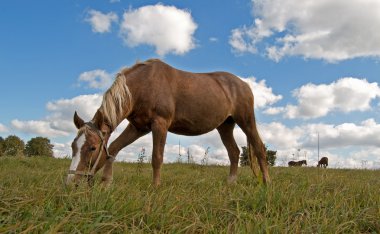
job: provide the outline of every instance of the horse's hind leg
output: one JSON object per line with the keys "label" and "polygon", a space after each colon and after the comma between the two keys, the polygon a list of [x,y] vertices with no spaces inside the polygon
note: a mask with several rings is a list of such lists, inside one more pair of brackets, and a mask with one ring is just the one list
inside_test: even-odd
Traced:
{"label": "horse's hind leg", "polygon": [[253,110],[252,110],[245,112],[249,114],[235,117],[235,120],[242,130],[245,133],[252,148],[256,157],[257,157],[260,168],[263,175],[263,182],[266,183],[270,183],[270,179],[268,169],[268,165],[266,157],[265,147],[259,135],[256,124],[254,115]]}
{"label": "horse's hind leg", "polygon": [[236,181],[237,177],[238,164],[239,160],[239,156],[240,152],[238,147],[233,136],[233,132],[235,124],[235,122],[231,119],[233,118],[229,118],[221,125],[217,128],[223,143],[227,150],[230,161],[230,172],[228,180],[229,183],[232,183]]}

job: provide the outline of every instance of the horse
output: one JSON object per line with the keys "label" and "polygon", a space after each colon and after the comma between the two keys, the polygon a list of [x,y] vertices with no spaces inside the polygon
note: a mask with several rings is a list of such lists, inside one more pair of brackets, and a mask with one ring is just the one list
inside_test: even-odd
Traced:
{"label": "horse", "polygon": [[322,157],[319,161],[317,167],[322,167],[322,165],[325,169],[328,165],[328,158],[326,157]]}
{"label": "horse", "polygon": [[[101,105],[90,122],[85,122],[75,111],[73,120],[78,132],[72,143],[72,160],[65,184],[76,184],[82,178],[87,178],[90,184],[96,172],[103,168],[101,183],[107,186],[112,182],[113,162],[119,151],[141,137],[152,132],[153,146],[152,152],[153,186],[160,186],[160,171],[163,160],[164,149],[168,132],[182,135],[195,136],[207,133],[214,129],[217,130],[228,153],[230,164],[228,182],[236,182],[240,150],[235,141],[233,133],[236,124],[243,130],[254,155],[258,160],[264,185],[270,182],[264,145],[259,135],[256,124],[254,110],[254,97],[248,84],[236,76],[227,72],[193,73],[176,69],[158,59],[152,59],[137,63],[131,67],[122,69],[116,76],[115,80],[109,89],[104,93]],[[128,125],[120,135],[107,147],[108,141],[112,132],[125,118],[129,121]]]}
{"label": "horse", "polygon": [[303,160],[299,161],[289,161],[288,164],[289,167],[299,167],[297,166],[301,167],[304,163],[304,165],[307,165],[307,161],[306,160]]}

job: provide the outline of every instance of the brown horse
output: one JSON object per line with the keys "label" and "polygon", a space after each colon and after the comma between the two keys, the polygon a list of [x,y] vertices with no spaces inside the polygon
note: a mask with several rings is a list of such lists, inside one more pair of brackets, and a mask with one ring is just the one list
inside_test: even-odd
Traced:
{"label": "brown horse", "polygon": [[307,165],[307,161],[306,160],[302,160],[300,161],[289,161],[288,164],[289,167],[299,167],[297,166],[301,167],[303,165]]}
{"label": "brown horse", "polygon": [[317,167],[322,167],[322,165],[325,169],[328,165],[328,158],[326,157],[322,157],[319,161]]}
{"label": "brown horse", "polygon": [[[244,81],[229,73],[224,72],[202,73],[192,73],[178,70],[157,59],[152,59],[135,65],[118,73],[113,84],[104,94],[102,103],[91,121],[86,123],[75,113],[74,118],[75,125],[78,129],[78,133],[72,144],[73,157],[66,183],[75,182],[82,177],[92,178],[95,173],[104,166],[102,180],[107,186],[112,180],[112,168],[113,160],[120,150],[147,133],[152,132],[153,142],[152,158],[153,176],[153,184],[157,186],[160,182],[160,169],[162,164],[165,144],[168,131],[177,134],[193,136],[206,133],[216,128],[228,153],[230,163],[229,183],[236,180],[240,152],[232,134],[236,123],[246,135],[256,157],[263,175],[264,184],[270,182],[264,145],[261,140],[257,130],[254,113],[254,101],[251,89]],[[111,133],[124,119],[128,120],[129,124],[119,137],[113,141],[107,150],[107,143]]]}

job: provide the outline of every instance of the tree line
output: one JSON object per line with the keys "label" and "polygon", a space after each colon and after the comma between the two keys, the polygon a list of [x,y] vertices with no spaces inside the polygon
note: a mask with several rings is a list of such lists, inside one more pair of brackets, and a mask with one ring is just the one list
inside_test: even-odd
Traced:
{"label": "tree line", "polygon": [[[31,138],[25,145],[24,141],[15,135],[11,135],[4,139],[0,136],[0,157],[3,156],[44,156],[53,157],[53,146],[48,138],[44,137],[39,137]],[[249,165],[248,150],[246,146],[242,146],[242,152],[240,156],[240,165],[245,166]],[[269,150],[265,147],[268,165],[272,166],[275,164],[276,156],[277,151]]]}
{"label": "tree line", "polygon": [[42,156],[53,157],[53,146],[48,138],[44,137],[37,137],[31,138],[25,145],[24,141],[15,135],[10,135],[4,139],[0,136],[0,157],[3,156]]}

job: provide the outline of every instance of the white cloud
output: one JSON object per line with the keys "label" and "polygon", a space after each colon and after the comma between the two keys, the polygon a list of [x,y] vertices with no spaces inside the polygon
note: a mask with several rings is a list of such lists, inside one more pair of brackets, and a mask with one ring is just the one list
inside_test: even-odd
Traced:
{"label": "white cloud", "polygon": [[48,121],[37,121],[33,120],[27,121],[21,121],[16,119],[11,121],[11,126],[17,130],[27,133],[34,134],[42,136],[54,137],[59,136],[65,136],[69,135],[66,131],[56,130],[58,129],[53,129]]}
{"label": "white cloud", "polygon": [[53,153],[54,157],[59,158],[71,157],[72,151],[71,146],[71,142],[62,143],[54,142],[53,143]]}
{"label": "white cloud", "polygon": [[369,169],[379,169],[380,167],[380,148],[370,147],[368,148],[353,152],[350,157],[355,161],[356,166],[359,162],[359,166],[362,167]]}
{"label": "white cloud", "polygon": [[92,9],[88,11],[88,15],[85,20],[87,22],[92,26],[92,31],[96,33],[103,33],[110,32],[112,23],[118,21],[118,17],[115,12],[110,12],[106,14],[102,14],[104,13]]}
{"label": "white cloud", "polygon": [[374,119],[367,119],[359,124],[351,123],[344,123],[336,125],[322,124],[309,124],[302,127],[303,131],[306,132],[306,136],[304,137],[302,145],[308,147],[315,146],[317,141],[317,132],[319,132],[320,138],[320,144],[325,148],[339,148],[356,146],[365,147],[375,147],[380,148],[380,124],[376,123]]}
{"label": "white cloud", "polygon": [[273,122],[271,123],[267,123],[258,125],[260,135],[265,144],[269,144],[273,146],[277,149],[295,149],[300,147],[300,140],[303,134],[303,130],[298,127],[294,127],[293,129],[289,128],[281,123],[277,122]]}
{"label": "white cloud", "polygon": [[168,53],[183,54],[189,51],[195,47],[193,35],[197,27],[189,11],[179,9],[173,6],[165,6],[161,4],[142,6],[137,9],[131,9],[123,14],[123,19],[120,30],[120,34],[128,46],[133,47],[143,44],[154,46],[158,55],[163,56]]}
{"label": "white cloud", "polygon": [[244,27],[240,29],[234,29],[232,30],[229,42],[235,52],[238,53],[248,52],[253,53],[257,53],[257,49],[255,45],[255,43],[248,41],[252,39],[252,37],[248,36],[251,34],[249,29],[245,27]]}
{"label": "white cloud", "polygon": [[285,109],[284,107],[268,107],[270,108],[266,108],[263,112],[264,114],[271,115],[275,115],[283,113]]}
{"label": "white cloud", "polygon": [[274,0],[270,1],[256,0],[252,0],[255,19],[253,25],[248,27],[246,26],[232,30],[230,39],[230,43],[234,51],[241,53],[245,52],[256,53],[261,42],[266,39],[271,38],[266,44],[269,44],[266,50],[267,55],[272,59],[278,61],[285,56],[301,56],[305,58],[310,58],[321,59],[332,62],[359,57],[380,56],[380,31],[376,29],[380,28],[380,2],[376,0],[353,0],[349,1],[341,0],[332,1],[324,0],[318,1],[308,0],[304,1],[288,0]]}
{"label": "white cloud", "polygon": [[251,77],[247,78],[240,78],[244,81],[247,82],[251,89],[253,93],[254,97],[254,102],[255,108],[262,108],[268,105],[271,105],[277,102],[282,99],[282,95],[275,95],[272,90],[272,88],[267,86],[264,79],[258,82],[256,82],[256,77]]}
{"label": "white cloud", "polygon": [[93,116],[100,105],[102,99],[102,95],[96,94],[91,95],[82,95],[75,97],[71,99],[62,99],[55,101],[49,102],[46,107],[50,113],[45,119],[41,120],[33,120],[23,121],[16,119],[11,122],[13,128],[20,132],[26,133],[27,134],[38,135],[46,137],[51,137],[68,136],[76,132],[76,129],[73,123],[73,117],[75,110],[86,121],[90,120]]}
{"label": "white cloud", "polygon": [[46,120],[50,122],[50,126],[51,128],[69,132],[70,133],[75,133],[76,129],[73,123],[73,115],[76,110],[78,114],[83,120],[87,121],[91,120],[94,115],[99,107],[101,103],[102,99],[102,95],[98,94],[93,94],[91,95],[82,95],[75,97],[71,99],[62,99],[55,101],[47,103],[47,110],[51,112],[47,117]]}
{"label": "white cloud", "polygon": [[57,119],[72,119],[74,112],[77,111],[80,116],[85,120],[90,120],[93,116],[100,105],[102,100],[102,94],[92,94],[90,95],[82,95],[69,99],[62,99],[50,102],[48,102],[46,106],[47,110],[51,112],[48,118]]}
{"label": "white cloud", "polygon": [[368,111],[371,107],[371,101],[380,97],[380,88],[377,82],[370,83],[365,79],[361,79],[349,77],[342,78],[330,84],[322,84],[318,85],[310,83],[302,86],[300,88],[293,91],[293,96],[297,98],[297,105],[288,105],[285,107],[279,107],[265,110],[265,114],[277,114],[282,112],[286,118],[294,119],[295,118],[305,118],[305,119],[322,117],[333,111],[340,111],[346,113],[354,111]]}
{"label": "white cloud", "polygon": [[6,126],[0,123],[0,132],[8,132],[8,130]]}
{"label": "white cloud", "polygon": [[79,82],[84,82],[88,83],[88,87],[96,89],[105,89],[109,87],[113,82],[113,76],[105,71],[106,70],[95,69],[97,70],[88,71],[81,73],[78,79]]}

